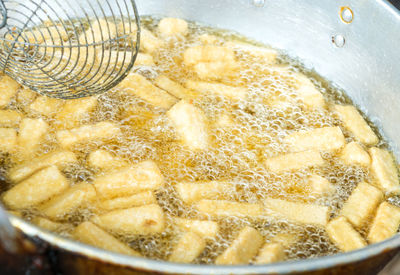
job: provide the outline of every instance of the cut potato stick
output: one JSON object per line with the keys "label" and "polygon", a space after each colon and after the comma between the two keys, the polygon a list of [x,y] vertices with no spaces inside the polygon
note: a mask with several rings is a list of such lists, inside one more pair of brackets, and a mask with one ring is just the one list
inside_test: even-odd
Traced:
{"label": "cut potato stick", "polygon": [[122,168],[118,170],[110,172],[96,178],[93,183],[99,196],[103,199],[114,198],[120,196],[126,196],[149,190],[155,190],[163,186],[164,182],[164,179],[159,169],[155,163],[151,161],[145,161],[135,165]]}
{"label": "cut potato stick", "polygon": [[285,258],[284,248],[281,244],[270,242],[272,243],[267,243],[261,248],[259,253],[255,261],[256,264],[267,264],[275,262],[283,261]]}
{"label": "cut potato stick", "polygon": [[115,210],[105,214],[93,217],[91,221],[106,230],[118,234],[132,234],[149,235],[163,232],[165,227],[165,218],[162,209],[156,203],[148,205],[119,210]]}
{"label": "cut potato stick", "polygon": [[75,154],[70,151],[58,150],[60,151],[54,151],[41,156],[32,160],[27,161],[10,169],[9,178],[14,182],[18,182],[26,178],[31,175],[35,172],[39,170],[48,166],[55,165],[61,169],[67,165],[77,163],[77,159]]}
{"label": "cut potato stick", "polygon": [[155,85],[171,94],[176,97],[180,99],[190,99],[195,98],[199,95],[198,94],[192,90],[187,89],[178,83],[170,79],[164,75],[160,75],[155,79],[154,83]]}
{"label": "cut potato stick", "polygon": [[128,165],[128,162],[116,156],[114,156],[110,153],[104,150],[100,149],[90,153],[87,159],[87,162],[89,166],[96,169],[105,170],[115,169],[116,168],[120,168]]}
{"label": "cut potato stick", "polygon": [[194,206],[198,211],[206,215],[209,215],[213,217],[229,217],[233,216],[258,218],[263,216],[263,206],[260,204],[252,203],[248,203],[234,202],[222,200],[201,200]]}
{"label": "cut potato stick", "polygon": [[371,169],[372,173],[376,180],[377,184],[382,191],[389,193],[400,194],[400,185],[398,175],[398,171],[393,156],[386,150],[374,147],[369,149],[369,153],[372,160],[371,165]]}
{"label": "cut potato stick", "polygon": [[4,75],[2,75],[0,81],[0,92],[1,90],[0,97],[0,108],[2,108],[6,107],[17,92],[20,87],[20,84],[19,84],[14,80],[8,76]]}
{"label": "cut potato stick", "polygon": [[321,196],[325,195],[329,195],[335,192],[335,186],[331,183],[325,178],[318,175],[312,174],[308,179],[308,185],[310,186],[311,192],[314,195]]}
{"label": "cut potato stick", "polygon": [[87,244],[104,249],[110,251],[129,255],[136,256],[141,256],[140,254],[129,247],[111,235],[94,224],[90,222],[83,222],[75,229],[72,235],[74,239]]}
{"label": "cut potato stick", "polygon": [[377,188],[365,182],[360,182],[354,190],[348,199],[344,204],[339,214],[346,217],[349,222],[353,224],[357,228],[362,227],[371,216],[374,212],[376,208],[383,199],[383,195],[381,191]]}
{"label": "cut potato stick", "polygon": [[364,119],[355,107],[350,105],[342,106],[344,105],[335,105],[334,110],[338,113],[339,117],[342,121],[344,126],[353,134],[356,139],[366,145],[374,145],[378,142],[378,138]]}
{"label": "cut potato stick", "polygon": [[64,224],[52,221],[48,219],[41,217],[36,217],[32,219],[32,223],[40,227],[49,231],[58,231],[60,228],[64,227]]}
{"label": "cut potato stick", "polygon": [[345,138],[340,128],[338,127],[325,127],[307,131],[295,132],[285,137],[284,141],[288,144],[291,151],[296,152],[308,150],[331,151],[337,150],[341,148],[345,145]]}
{"label": "cut potato stick", "polygon": [[39,204],[62,192],[68,188],[69,184],[68,180],[63,176],[56,166],[51,166],[42,170],[41,170],[27,179],[16,185],[4,193],[3,198],[5,205],[12,209],[25,209]]}
{"label": "cut potato stick", "polygon": [[188,146],[192,150],[204,150],[208,148],[210,140],[209,133],[207,126],[207,119],[203,111],[192,104],[184,100],[182,100],[173,106],[167,113],[168,118],[170,119],[174,126],[176,132],[178,136],[186,146]]}
{"label": "cut potato stick", "polygon": [[120,197],[112,199],[99,201],[95,204],[96,208],[97,208],[102,211],[110,211],[118,209],[124,209],[133,207],[140,206],[157,203],[156,197],[152,191],[146,191],[140,193],[129,196]]}
{"label": "cut potato stick", "polygon": [[231,245],[220,255],[217,258],[215,263],[218,265],[248,264],[252,258],[256,255],[259,249],[262,245],[263,239],[262,235],[255,229],[247,226],[240,231],[238,235],[233,241]]}
{"label": "cut potato stick", "polygon": [[38,114],[45,116],[50,117],[54,116],[62,107],[64,103],[64,101],[59,99],[47,97],[48,96],[38,96],[29,106],[29,108],[33,113]]}
{"label": "cut potato stick", "polygon": [[194,260],[201,254],[204,249],[206,245],[205,240],[194,232],[187,232],[183,234],[174,248],[169,258],[169,261],[173,262],[186,263],[190,263]]}
{"label": "cut potato stick", "polygon": [[312,224],[318,226],[324,226],[327,224],[329,217],[329,208],[325,206],[296,202],[291,202],[284,200],[279,199],[267,198],[264,202],[266,209],[271,212],[272,215],[278,218],[283,218],[293,222],[304,224]]}
{"label": "cut potato stick", "polygon": [[236,101],[245,99],[247,96],[248,92],[245,88],[239,87],[235,87],[219,83],[198,81],[188,80],[185,84],[186,87],[202,94],[213,94],[223,96],[231,100]]}
{"label": "cut potato stick", "polygon": [[93,96],[85,98],[77,99],[71,99],[66,101],[61,111],[57,110],[57,114],[55,118],[58,124],[64,129],[68,129],[80,126],[80,122],[90,117],[90,113],[95,109],[98,103],[97,97]]}
{"label": "cut potato stick", "polygon": [[325,163],[318,151],[311,150],[307,151],[295,153],[291,153],[267,159],[265,163],[266,168],[272,172],[279,173],[287,171],[305,169],[305,168],[323,166]]}
{"label": "cut potato stick", "polygon": [[0,110],[0,126],[3,127],[14,127],[18,126],[20,122],[23,118],[23,116],[20,112],[12,110]]}
{"label": "cut potato stick", "polygon": [[351,225],[344,217],[339,217],[330,221],[326,227],[327,232],[329,237],[336,246],[344,252],[346,252],[362,248],[366,246],[367,244],[365,240],[362,237]]}
{"label": "cut potato stick", "polygon": [[296,77],[297,83],[296,88],[296,92],[301,101],[303,102],[306,108],[311,110],[316,109],[321,109],[325,108],[326,104],[326,103],[322,94],[315,86],[308,77],[300,73],[297,73]]}
{"label": "cut potato stick", "polygon": [[225,46],[230,47],[234,49],[239,52],[243,52],[249,55],[257,58],[257,60],[261,59],[271,64],[276,63],[276,59],[278,55],[278,53],[276,50],[265,47],[261,47],[239,41],[229,41],[225,43]]}
{"label": "cut potato stick", "polygon": [[382,202],[378,208],[376,215],[373,221],[367,238],[370,243],[374,243],[382,241],[391,237],[395,235],[399,228],[400,224],[400,208],[391,204],[387,202]]}
{"label": "cut potato stick", "polygon": [[186,49],[184,53],[184,62],[186,66],[191,66],[196,64],[200,62],[213,62],[217,61],[235,63],[235,57],[233,49],[226,47],[220,46],[206,45],[204,46],[197,46]]}
{"label": "cut potato stick", "polygon": [[45,138],[46,133],[48,132],[49,128],[48,124],[42,119],[36,119],[26,118],[21,121],[19,128],[18,141],[18,145],[20,150],[19,154],[22,155],[24,159],[28,158],[33,155],[37,151],[40,144]]}
{"label": "cut potato stick", "polygon": [[351,142],[346,145],[343,149],[340,154],[340,157],[343,162],[348,165],[359,165],[367,167],[371,164],[371,159],[368,153],[356,142]]}
{"label": "cut potato stick", "polygon": [[235,189],[234,185],[225,182],[215,181],[211,181],[209,182],[187,183],[182,182],[176,184],[175,188],[180,198],[186,203],[192,203],[198,201],[202,199],[223,199],[227,193],[232,193]]}
{"label": "cut potato stick", "polygon": [[15,129],[11,128],[0,128],[0,151],[3,152],[9,153],[14,151],[17,145],[17,132]]}
{"label": "cut potato stick", "polygon": [[150,53],[150,54],[154,52],[162,46],[163,46],[163,41],[155,36],[152,32],[145,28],[141,27],[140,48],[142,50],[146,52],[146,53]]}
{"label": "cut potato stick", "polygon": [[178,217],[174,218],[174,224],[180,229],[184,231],[191,231],[204,238],[212,238],[216,237],[217,233],[218,233],[219,229],[218,223],[214,221],[200,220],[187,219],[181,218],[176,218]]}
{"label": "cut potato stick", "polygon": [[188,24],[185,20],[177,18],[164,18],[159,22],[158,27],[158,31],[163,37],[180,36],[185,36],[188,32]]}

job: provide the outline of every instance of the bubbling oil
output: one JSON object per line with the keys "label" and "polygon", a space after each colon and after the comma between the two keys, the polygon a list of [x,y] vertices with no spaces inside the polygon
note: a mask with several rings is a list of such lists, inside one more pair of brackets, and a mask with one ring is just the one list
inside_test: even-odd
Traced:
{"label": "bubbling oil", "polygon": [[[163,233],[149,236],[121,235],[115,236],[148,258],[167,260],[177,240],[178,229],[173,226],[172,217],[199,218],[197,210],[183,202],[176,194],[174,187],[180,181],[196,181],[225,180],[234,184],[237,191],[226,194],[226,200],[242,202],[257,203],[268,197],[283,198],[294,201],[310,202],[331,207],[331,217],[335,216],[358,182],[372,180],[367,168],[356,166],[346,166],[333,154],[324,151],[323,157],[329,165],[321,167],[277,174],[266,170],[261,163],[266,159],[289,151],[282,139],[290,132],[332,126],[339,126],[344,129],[342,124],[329,109],[308,111],[304,109],[301,102],[278,108],[272,108],[266,104],[271,98],[277,98],[281,101],[293,102],[296,97],[294,87],[296,73],[303,72],[298,64],[282,55],[278,59],[278,66],[288,66],[288,70],[277,72],[275,67],[244,52],[237,56],[240,69],[239,77],[223,77],[220,82],[231,86],[242,87],[249,91],[249,96],[244,100],[233,102],[221,96],[207,95],[193,99],[193,104],[204,111],[207,116],[212,143],[209,150],[192,152],[177,140],[174,130],[163,109],[158,108],[117,88],[99,96],[97,109],[83,124],[107,120],[119,125],[123,133],[121,138],[111,143],[89,143],[75,149],[80,162],[65,172],[71,182],[92,181],[97,173],[86,164],[86,156],[95,149],[104,149],[124,159],[134,163],[151,159],[156,162],[165,178],[166,185],[156,192],[158,204],[164,209],[167,225]],[[223,219],[216,219],[220,227],[218,235],[208,242],[203,252],[194,262],[198,264],[211,264],[228,247],[238,231],[246,225],[254,227],[269,241],[277,234],[284,232],[296,235],[298,239],[296,243],[286,248],[287,258],[291,260],[317,257],[334,254],[339,252],[326,235],[324,229],[309,225],[300,225],[281,220],[228,217]],[[217,37],[217,44],[231,39],[254,43],[234,33],[206,27],[191,23],[189,32],[185,39],[171,39],[153,55],[156,66],[139,66],[132,69],[150,79],[162,74],[179,83],[198,78],[196,74],[184,66],[182,56],[186,48],[202,44],[198,38],[203,34],[211,34]],[[306,178],[312,174],[317,174],[326,178],[335,186],[336,192],[328,197],[311,197],[305,186]],[[351,103],[342,91],[332,87],[312,73],[306,73],[324,97],[328,105]],[[72,228],[81,222],[90,219],[94,214],[89,207],[67,217],[65,223],[70,225],[57,232],[64,236],[69,236]],[[41,155],[56,148],[55,134],[57,122],[52,117],[43,117],[53,128],[37,155]],[[155,30],[159,20],[153,17],[143,18],[143,25],[150,30]],[[218,120],[226,114],[234,123],[226,127],[219,127]],[[40,214],[37,209],[26,209],[23,216],[28,220]],[[23,107],[14,102],[11,107],[27,115]],[[347,143],[354,139],[349,132],[344,131]],[[385,147],[386,143],[381,139],[379,146]],[[393,202],[400,204],[398,198],[392,197]],[[13,163],[9,161],[4,167],[12,167]]]}

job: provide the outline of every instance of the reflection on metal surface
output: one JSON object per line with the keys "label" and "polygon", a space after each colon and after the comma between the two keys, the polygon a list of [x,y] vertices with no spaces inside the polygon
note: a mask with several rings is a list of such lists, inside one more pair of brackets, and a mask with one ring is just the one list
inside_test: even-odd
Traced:
{"label": "reflection on metal surface", "polygon": [[332,42],[333,42],[335,46],[340,48],[344,46],[346,41],[343,35],[337,34],[339,35],[336,35],[332,36]]}
{"label": "reflection on metal surface", "polygon": [[354,18],[354,14],[351,8],[346,6],[345,7],[341,7],[340,12],[340,17],[343,22],[348,24],[352,22]]}

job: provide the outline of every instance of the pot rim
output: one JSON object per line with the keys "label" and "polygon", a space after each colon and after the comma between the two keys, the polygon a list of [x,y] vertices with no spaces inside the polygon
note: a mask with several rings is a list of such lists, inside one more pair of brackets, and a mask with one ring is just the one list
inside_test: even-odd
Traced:
{"label": "pot rim", "polygon": [[275,273],[283,274],[287,274],[295,272],[300,272],[320,270],[364,260],[385,252],[394,250],[400,246],[400,234],[384,241],[375,244],[369,245],[364,248],[350,252],[310,259],[295,261],[290,261],[265,265],[246,265],[228,266],[206,265],[182,264],[130,256],[108,251],[74,241],[39,228],[15,216],[11,216],[10,220],[13,226],[19,229],[25,234],[31,237],[38,237],[56,247],[85,257],[111,264],[138,269],[145,271],[160,272],[166,274],[265,274]]}

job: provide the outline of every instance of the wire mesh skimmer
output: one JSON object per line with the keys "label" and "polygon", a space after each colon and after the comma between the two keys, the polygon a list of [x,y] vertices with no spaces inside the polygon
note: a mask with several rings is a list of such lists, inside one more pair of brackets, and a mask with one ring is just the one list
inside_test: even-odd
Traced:
{"label": "wire mesh skimmer", "polygon": [[115,86],[126,76],[133,65],[139,50],[140,24],[136,6],[134,0],[7,0],[0,0],[1,19],[0,26],[0,70],[24,85],[42,94],[52,97],[68,99],[94,95],[105,91]]}

